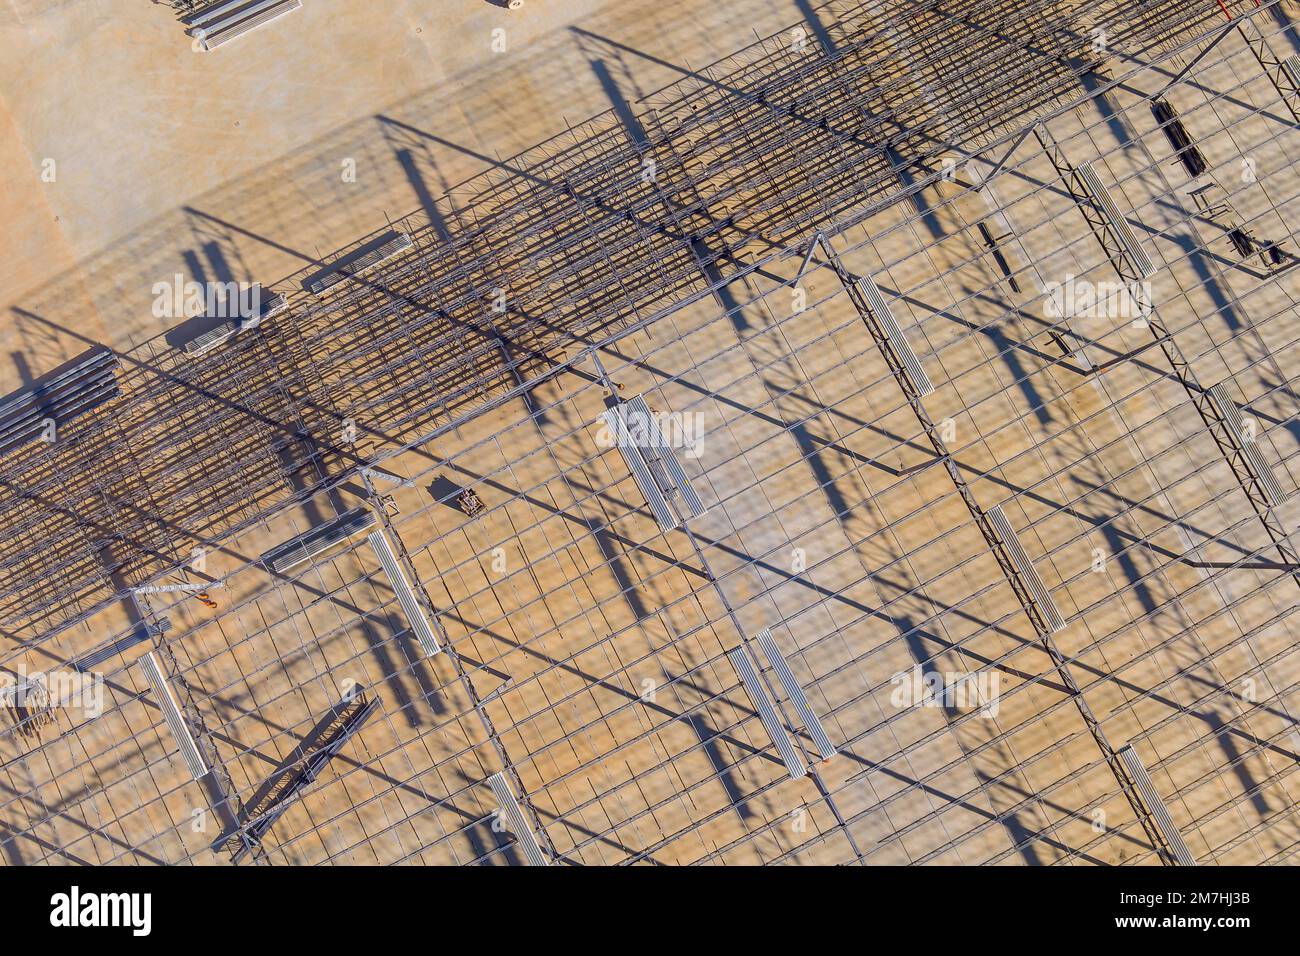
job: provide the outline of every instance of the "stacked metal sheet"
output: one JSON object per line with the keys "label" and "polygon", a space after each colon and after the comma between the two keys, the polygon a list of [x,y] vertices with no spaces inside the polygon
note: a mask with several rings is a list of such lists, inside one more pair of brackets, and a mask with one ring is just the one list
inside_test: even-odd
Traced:
{"label": "stacked metal sheet", "polygon": [[1130,262],[1138,272],[1138,278],[1147,278],[1155,272],[1155,267],[1133,232],[1126,218],[1120,213],[1109,192],[1103,185],[1089,162],[1077,165],[1076,169],[1096,207],[1107,221]]}
{"label": "stacked metal sheet", "polygon": [[361,255],[345,259],[338,264],[328,267],[307,283],[307,289],[318,296],[348,278],[359,276],[383,262],[412,247],[413,243],[409,235],[393,231],[371,243]]}
{"label": "stacked metal sheet", "polygon": [[188,726],[176,702],[165,674],[153,653],[149,652],[141,658],[141,667],[152,688],[157,703],[162,711],[166,723],[194,779],[199,780],[208,773],[208,768],[200,753]]}
{"label": "stacked metal sheet", "polygon": [[369,533],[367,540],[380,562],[398,599],[408,623],[426,654],[431,656],[439,653],[442,649],[384,531],[380,529]]}
{"label": "stacked metal sheet", "polygon": [[548,866],[548,861],[527,821],[504,773],[498,772],[489,778],[488,783],[511,831],[522,848],[529,864],[533,866]]}
{"label": "stacked metal sheet", "polygon": [[835,756],[838,752],[828,737],[820,720],[811,707],[801,686],[796,680],[786,660],[769,629],[763,629],[756,638],[784,690],[814,742],[823,760],[828,760]]}
{"label": "stacked metal sheet", "polygon": [[1255,437],[1247,435],[1240,409],[1228,392],[1226,383],[1219,383],[1206,390],[1224,422],[1234,444],[1246,460],[1251,471],[1256,478],[1269,503],[1274,506],[1282,504],[1287,497],[1277,480],[1271,467],[1261,453]]}
{"label": "stacked metal sheet", "polygon": [[909,378],[920,396],[925,396],[935,391],[932,383],[915,353],[903,334],[886,300],[872,279],[864,276],[859,278],[856,284],[872,313],[883,329],[893,351],[905,368]]}
{"label": "stacked metal sheet", "polygon": [[96,408],[118,395],[120,390],[116,374],[119,363],[114,352],[101,346],[93,348],[45,377],[32,387],[13,394],[0,402],[0,454],[23,446],[45,435],[48,423],[52,421],[57,429],[67,422]]}
{"label": "stacked metal sheet", "polygon": [[797,779],[807,775],[807,767],[788,734],[763,686],[756,669],[744,647],[737,647],[727,654],[772,741],[786,766],[791,778]]}
{"label": "stacked metal sheet", "polygon": [[190,35],[199,41],[204,51],[209,51],[277,18],[301,7],[301,0],[227,0],[204,11],[188,21],[191,28]]}
{"label": "stacked metal sheet", "polygon": [[257,314],[250,317],[236,318],[222,323],[183,344],[182,349],[191,357],[199,355],[223,343],[240,330],[258,326],[262,321],[283,311],[287,304],[285,296],[278,294],[262,301]]}
{"label": "stacked metal sheet", "polygon": [[367,507],[358,507],[329,522],[324,523],[262,555],[261,562],[274,572],[282,574],[339,544],[351,537],[372,528],[376,522],[375,514]]}
{"label": "stacked metal sheet", "polygon": [[1287,58],[1283,61],[1282,66],[1293,85],[1300,89],[1300,54],[1296,54]]}
{"label": "stacked metal sheet", "polygon": [[610,433],[662,530],[671,530],[679,526],[678,514],[669,506],[669,499],[680,498],[690,517],[702,516],[707,510],[688,479],[674,452],[665,439],[656,417],[640,395],[605,411],[603,416]]}
{"label": "stacked metal sheet", "polygon": [[156,626],[141,623],[135,627],[131,633],[101,648],[75,660],[73,664],[74,669],[82,673],[90,671],[111,658],[143,642],[153,636],[166,633],[171,627],[170,621],[164,617]]}
{"label": "stacked metal sheet", "polygon": [[1031,593],[1035,604],[1044,618],[1050,631],[1055,632],[1065,627],[1065,623],[1050,593],[1024,550],[1019,538],[999,505],[986,512],[1003,543],[1018,574]]}
{"label": "stacked metal sheet", "polygon": [[1156,824],[1179,864],[1185,866],[1196,866],[1196,861],[1171,818],[1165,805],[1155,788],[1139,756],[1131,744],[1127,744],[1115,752],[1136,786],[1143,801],[1155,819]]}

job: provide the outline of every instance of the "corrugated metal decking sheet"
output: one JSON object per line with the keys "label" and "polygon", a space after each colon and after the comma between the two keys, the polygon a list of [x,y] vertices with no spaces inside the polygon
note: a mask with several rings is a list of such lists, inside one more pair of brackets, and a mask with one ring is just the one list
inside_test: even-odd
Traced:
{"label": "corrugated metal decking sheet", "polygon": [[194,779],[199,780],[208,773],[208,769],[172,694],[169,684],[152,650],[141,657],[141,666],[153,690],[155,697],[170,731]]}
{"label": "corrugated metal decking sheet", "polygon": [[321,524],[265,553],[261,559],[272,570],[281,574],[344,542],[349,538],[373,526],[376,521],[375,514],[368,508],[363,506],[354,509],[333,520]]}
{"label": "corrugated metal decking sheet", "polygon": [[395,232],[391,238],[352,261],[329,267],[309,282],[308,290],[320,295],[349,278],[356,278],[385,261],[412,247],[413,241],[407,233]]}
{"label": "corrugated metal decking sheet", "polygon": [[1035,603],[1039,608],[1052,632],[1060,630],[1065,626],[1065,622],[1061,616],[1050,593],[1024,550],[1018,537],[999,505],[987,511],[989,517],[1008,551],[1012,562],[1032,593]]}
{"label": "corrugated metal decking sheet", "polygon": [[858,288],[866,300],[870,309],[882,327],[896,354],[905,367],[913,385],[921,396],[930,395],[935,389],[918,358],[903,334],[887,302],[871,278],[864,276],[857,280]]}
{"label": "corrugated metal decking sheet", "polygon": [[1243,441],[1241,447],[1242,453],[1250,463],[1252,470],[1258,479],[1266,497],[1271,505],[1276,506],[1283,504],[1287,496],[1278,483],[1272,468],[1264,457],[1256,441]]}
{"label": "corrugated metal decking sheet", "polygon": [[[211,21],[229,18],[233,15],[237,16],[241,14],[240,8],[248,5],[251,0],[226,0],[226,2],[220,3],[201,12],[187,21],[193,26],[200,26]],[[279,0],[263,0],[263,4],[277,2]]]}
{"label": "corrugated metal decking sheet", "polygon": [[827,760],[836,755],[838,751],[831,742],[820,720],[811,707],[802,688],[795,678],[769,629],[763,629],[756,638],[769,662],[776,672],[778,679],[813,739],[822,758]]}
{"label": "corrugated metal decking sheet", "polygon": [[243,329],[257,327],[263,321],[283,311],[287,304],[285,296],[277,294],[268,299],[254,316],[238,317],[220,324],[183,344],[182,349],[188,356],[195,357],[208,351],[223,343]]}
{"label": "corrugated metal decking sheet", "polygon": [[204,50],[209,51],[270,21],[301,7],[301,0],[260,0],[224,19],[211,21],[207,25],[200,28]]}
{"label": "corrugated metal decking sheet", "polygon": [[367,539],[379,560],[399,601],[405,616],[426,655],[432,656],[438,654],[442,649],[382,528],[370,533]]}
{"label": "corrugated metal decking sheet", "polygon": [[1111,225],[1126,253],[1138,271],[1141,278],[1147,278],[1155,272],[1155,267],[1143,248],[1138,241],[1125,217],[1120,213],[1109,192],[1103,185],[1090,163],[1084,162],[1079,164],[1076,168],[1098,208]]}
{"label": "corrugated metal decking sheet", "polygon": [[782,758],[792,778],[798,779],[806,775],[807,768],[780,720],[744,647],[737,647],[727,653],[762,721],[768,734]]}
{"label": "corrugated metal decking sheet", "polygon": [[646,500],[660,528],[665,531],[674,530],[678,525],[678,520],[659,488],[617,409],[612,407],[603,413],[603,417],[628,468]]}
{"label": "corrugated metal decking sheet", "polygon": [[502,771],[490,776],[488,782],[513,834],[523,850],[530,865],[537,866],[548,866],[548,861],[526,820],[508,781]]}
{"label": "corrugated metal decking sheet", "polygon": [[1196,861],[1176,827],[1137,753],[1131,744],[1127,744],[1115,752],[1134,781],[1144,802],[1154,817],[1157,825],[1180,865],[1187,866],[1197,866]]}
{"label": "corrugated metal decking sheet", "polygon": [[73,668],[80,672],[86,672],[113,657],[148,639],[151,635],[167,632],[171,628],[170,619],[162,618],[157,626],[141,623],[134,628],[132,633],[113,642],[72,662]]}
{"label": "corrugated metal decking sheet", "polygon": [[1274,506],[1285,503],[1286,497],[1273,471],[1260,450],[1256,440],[1247,439],[1243,427],[1243,419],[1239,407],[1229,394],[1225,383],[1221,382],[1207,389],[1207,393],[1214,402],[1228,429],[1236,446],[1247,460],[1267,499]]}
{"label": "corrugated metal decking sheet", "polygon": [[681,494],[692,516],[699,517],[706,513],[707,509],[694,489],[680,464],[674,451],[664,442],[659,425],[645,401],[643,396],[636,396],[628,402],[626,407],[632,411],[643,415],[650,433],[650,444],[658,453],[660,459],[663,463],[673,484]]}

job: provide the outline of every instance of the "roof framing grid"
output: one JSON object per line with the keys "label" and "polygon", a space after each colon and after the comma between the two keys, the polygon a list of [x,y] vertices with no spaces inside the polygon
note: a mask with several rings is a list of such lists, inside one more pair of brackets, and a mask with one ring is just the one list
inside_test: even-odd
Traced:
{"label": "roof framing grid", "polygon": [[[152,344],[120,358],[121,401],[71,422],[64,441],[0,459],[0,491],[10,528],[0,546],[6,672],[54,671],[90,660],[104,696],[99,710],[52,695],[47,720],[9,709],[0,731],[0,844],[23,862],[216,862],[242,815],[302,779],[244,862],[504,864],[907,863],[1281,863],[1296,856],[1297,563],[1292,548],[1300,444],[1294,437],[1294,272],[1235,257],[1224,232],[1170,180],[1177,167],[1148,103],[1171,96],[1241,226],[1287,249],[1300,205],[1287,160],[1300,132],[1244,35],[1281,43],[1269,3],[1232,35],[1199,4],[978,0],[957,16],[928,4],[835,4],[834,50],[776,35],[645,98],[638,141],[610,115],[587,122],[461,188],[440,237],[418,214],[389,225],[411,244],[316,295],[284,290],[286,308],[196,356]],[[659,521],[619,451],[599,438],[609,407],[640,395],[700,504]],[[379,553],[357,535],[281,568],[259,557],[363,507],[374,512]],[[154,653],[209,780],[184,771],[138,662]],[[1134,316],[1077,297],[1055,312],[1043,284],[1115,283],[1146,283]],[[979,229],[990,210],[962,178],[974,159],[1014,235],[997,263]],[[363,688],[369,717],[336,748],[339,707]],[[1085,89],[1096,29],[1105,32],[1106,74]],[[234,818],[196,832],[193,811],[217,806]],[[1248,153],[1254,181],[1225,174]],[[1119,755],[1141,751],[1142,781]],[[180,425],[211,421],[205,440]]]}

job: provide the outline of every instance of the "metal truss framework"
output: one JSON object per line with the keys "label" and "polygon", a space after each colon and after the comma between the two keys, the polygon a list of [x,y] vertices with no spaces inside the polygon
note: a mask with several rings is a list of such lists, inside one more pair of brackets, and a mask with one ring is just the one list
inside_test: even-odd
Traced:
{"label": "metal truss framework", "polygon": [[[0,592],[0,621],[9,633],[26,640],[87,618],[115,598],[88,545],[108,533],[129,546],[117,569],[140,585],[176,567],[190,552],[322,489],[325,477],[365,467],[363,449],[341,440],[355,422],[363,441],[402,444],[502,393],[517,370],[502,366],[499,343],[505,339],[531,373],[548,365],[555,344],[596,340],[708,294],[694,249],[709,248],[707,265],[799,241],[846,209],[894,201],[893,170],[884,149],[906,147],[919,165],[959,142],[969,149],[1014,124],[1015,109],[1038,109],[1074,95],[1078,79],[1061,54],[1036,52],[1069,21],[1049,19],[1049,0],[1019,5],[1015,27],[968,57],[970,32],[986,37],[1005,11],[997,0],[986,0],[956,17],[933,5],[908,2],[890,15],[855,6],[841,20],[846,35],[831,57],[814,44],[795,49],[783,35],[650,98],[643,118],[649,142],[633,145],[620,127],[600,120],[519,161],[520,172],[489,172],[470,201],[457,204],[452,241],[435,245],[429,225],[408,224],[417,252],[384,269],[383,282],[358,280],[320,302],[298,296],[283,315],[233,346],[190,360],[152,346],[131,359],[122,399],[56,446],[32,446],[10,460],[14,473],[0,478],[8,500],[38,501],[2,559],[9,578]],[[1115,12],[1114,48],[1142,29],[1165,3]],[[903,37],[896,55],[881,59],[879,33]],[[1163,29],[1185,29],[1205,16],[1181,11]],[[506,308],[483,319],[484,302],[504,295]],[[312,347],[322,334],[335,343],[327,356]],[[188,432],[185,421],[210,423],[201,436]],[[141,456],[141,448],[157,448],[156,463]]]}
{"label": "metal truss framework", "polygon": [[1137,787],[1111,745],[1100,723],[1091,710],[1052,634],[1062,626],[1055,608],[1046,609],[1026,581],[1022,567],[1013,558],[1003,534],[987,512],[980,506],[935,423],[926,411],[921,394],[872,307],[825,238],[820,236],[816,239],[828,253],[834,271],[871,334],[941,463],[948,474],[1026,615],[1030,620],[1059,677],[1063,683],[1148,838],[1168,863],[1176,862],[1175,857],[1137,791]]}
{"label": "metal truss framework", "polygon": [[[1175,586],[1185,554],[1133,571],[1119,596],[1163,588],[1180,618],[1151,645],[1158,605],[1082,645],[1057,646],[1058,628],[976,495],[1006,479],[981,462],[986,445],[1034,416],[1031,409],[955,448],[941,436],[897,351],[844,262],[885,260],[886,238],[846,238],[937,188],[939,156],[1005,152],[998,172],[1033,184],[1016,208],[1051,202],[1053,187],[1010,152],[1020,142],[1016,111],[1033,110],[1057,175],[1120,276],[1137,275],[1075,174],[1048,128],[1069,119],[1077,75],[1060,53],[1026,55],[1068,38],[1085,51],[1090,26],[1108,25],[1113,57],[1131,58],[1132,74],[1177,61],[1214,22],[1208,12],[1180,3],[1114,4],[1083,20],[1069,3],[1022,3],[1008,33],[1005,5],[988,0],[954,15],[941,4],[904,3],[887,18],[848,8],[833,25],[834,50],[793,50],[781,36],[650,98],[642,143],[598,120],[502,173],[453,209],[458,227],[444,249],[418,220],[403,221],[414,251],[314,303],[295,296],[282,316],[195,360],[151,350],[127,358],[129,406],[75,430],[69,443],[6,461],[3,489],[17,522],[3,560],[5,625],[23,640],[7,664],[78,658],[78,628],[132,594],[131,627],[144,623],[213,779],[209,805],[238,821],[260,783],[259,752],[291,752],[315,707],[305,687],[329,692],[362,655],[333,656],[339,641],[397,605],[354,551],[251,590],[240,541],[301,531],[298,509],[351,493],[373,509],[446,653],[373,675],[399,684],[426,673],[424,693],[383,707],[320,783],[285,813],[258,859],[517,860],[513,844],[483,830],[503,791],[515,797],[542,860],[658,862],[671,851],[688,859],[981,860],[1050,851],[1060,861],[1088,860],[1113,842],[1169,862],[1174,855],[1109,743],[1109,733],[1148,744],[1210,711],[1233,751],[1181,785],[1194,791],[1260,763],[1269,771],[1221,803],[1171,812],[1210,832],[1247,803],[1289,797],[1293,773],[1268,761],[1291,752],[1290,682],[1246,703],[1224,692],[1230,655],[1245,652],[1261,675],[1290,659],[1259,635],[1287,623],[1295,597],[1261,617],[1254,599],[1281,600],[1267,575],[1250,591],[1223,584],[1272,547],[1295,575],[1285,527],[1228,429],[1201,409],[1205,391],[1175,337],[1199,334],[1200,316],[1172,329],[1152,308],[1149,328],[1252,507],[1213,535],[1241,553],[1219,573]],[[936,571],[904,547],[818,599],[813,610],[842,605],[861,586],[892,589],[865,618],[910,620],[898,639],[822,657],[848,640],[839,625],[801,636],[781,612],[841,752],[801,791],[751,726],[759,717],[722,661],[752,634],[755,602],[776,603],[773,584],[811,586],[780,574],[775,553],[796,540],[785,505],[768,504],[782,531],[756,552],[742,537],[768,519],[749,514],[742,498],[774,494],[756,473],[736,489],[712,488],[725,506],[661,539],[585,431],[623,378],[665,366],[653,387],[681,402],[708,364],[741,358],[753,371],[709,391],[726,408],[751,378],[768,393],[748,414],[798,439],[791,467],[809,469],[839,528],[874,501],[835,505],[824,456],[843,455],[856,476],[902,450],[934,456],[893,472],[901,487],[917,488],[932,463],[947,470],[962,518],[925,545],[958,555]],[[96,752],[101,718],[6,754],[3,845],[52,858],[90,847],[95,859],[200,860],[206,850],[186,839],[167,745],[134,755],[144,766],[65,798],[55,775],[130,764],[126,736]],[[888,690],[893,648],[943,637],[960,620],[962,629],[918,668],[947,655],[1023,680],[1003,697],[1014,723],[984,735],[971,712],[923,726],[913,710],[867,718],[860,708]],[[797,314],[683,363],[680,329],[720,300],[703,331],[773,307],[806,273],[789,274],[814,232],[848,242],[828,263],[842,290],[810,298],[829,329],[803,342]],[[1123,524],[1132,514],[1168,509],[1154,535],[1216,522],[1221,498],[1175,510],[1161,484],[1095,527],[1115,536],[1121,563],[1159,555]],[[1285,859],[1296,847],[1289,818],[1264,816],[1203,840],[1199,858]],[[503,498],[467,524],[446,529],[438,521],[460,490],[424,493],[416,510],[393,514],[426,479],[448,468]],[[922,432],[864,452],[856,445],[897,423],[854,419],[850,402],[895,381]],[[1177,419],[1160,395],[1163,374],[1134,387],[1125,374],[1149,371],[1142,354],[1090,337],[1115,356],[1101,376],[1075,377],[1058,403],[1115,380]],[[826,402],[825,349],[864,324],[885,367],[880,374],[858,350],[829,371],[867,377],[858,390]],[[916,353],[947,372],[931,404],[975,370],[960,355],[1001,320],[983,320],[958,339]],[[145,596],[201,585],[230,594],[230,609],[187,630],[164,625],[192,617],[187,597],[156,611]],[[1188,642],[1207,621],[1233,637],[1170,674],[1126,676]],[[920,506],[850,540],[849,554],[875,548],[918,515],[944,513],[949,494],[927,487]],[[478,553],[533,541],[525,566],[479,584]],[[1145,761],[1158,782],[1207,750],[1204,731]],[[1132,816],[1080,832],[1076,823],[1115,795],[1096,772],[1111,777]],[[144,687],[114,689],[113,721],[157,727],[157,712],[131,715]],[[662,700],[630,690],[635,665],[668,660]],[[1023,642],[992,650],[1023,613],[1048,666],[1032,665]],[[185,563],[196,544],[237,559],[213,580]],[[1129,716],[1176,688],[1179,704],[1135,732]],[[1188,125],[1210,121],[1242,91],[1216,88]],[[558,591],[539,577],[580,561],[589,538],[601,546],[588,572],[565,570]],[[748,460],[746,435],[727,422],[715,434],[741,451],[709,471]],[[216,414],[211,443],[191,441],[179,421]],[[808,836],[789,840],[781,828],[793,809],[814,815]],[[902,190],[886,148],[905,154],[920,178]],[[813,763],[807,743],[762,675],[803,761]],[[1009,461],[1040,457],[1071,437],[1035,439]],[[1017,501],[1039,502],[1061,471],[1018,489]],[[1077,451],[1074,462],[1093,468],[1121,438]],[[1142,653],[1106,667],[1106,653],[1136,635]],[[411,476],[383,495],[372,482],[400,463]],[[979,249],[934,272],[943,282],[988,254]],[[945,305],[958,315],[991,292],[997,280]],[[1098,481],[1097,495],[1114,494],[1141,463]],[[553,646],[586,625],[595,638],[578,652]],[[276,673],[312,665],[304,684],[277,689]],[[501,429],[483,423],[523,402],[525,419]],[[1062,575],[1055,596],[1083,592],[1084,571]],[[922,209],[885,230],[904,239],[927,214]],[[599,573],[616,581],[608,595],[578,595]],[[1085,498],[1064,496],[1052,513],[1084,514]],[[618,569],[653,557],[663,563],[637,579]],[[1113,606],[1102,598],[1068,617],[1083,622]],[[755,570],[766,578],[756,598],[736,589]],[[531,428],[542,446],[527,457],[512,452]],[[652,651],[629,660],[631,634],[646,634]],[[1285,374],[1250,405],[1287,396]],[[972,583],[959,599],[935,599],[955,579]],[[549,463],[549,477],[525,476],[525,458]],[[584,513],[583,537],[551,537]],[[436,700],[432,725],[402,728]],[[1039,515],[1020,534],[1045,535],[1052,518]],[[962,220],[960,201],[944,198],[937,213]],[[1212,688],[1186,700],[1187,672]],[[1180,482],[1213,482],[1201,461]],[[1235,374],[1277,365],[1266,351]],[[371,646],[380,659],[400,645],[397,636]],[[1069,365],[1040,355],[1040,376]],[[352,423],[365,437],[357,445],[338,436]],[[1026,336],[993,358],[1033,349]],[[485,522],[505,520],[510,531],[491,538]],[[454,455],[432,450],[466,432]],[[1031,783],[1059,760],[1069,772]],[[628,624],[614,608],[644,602]],[[1053,563],[1080,534],[1050,546]],[[961,400],[972,418],[989,397]],[[1181,433],[1166,455],[1198,441]],[[984,544],[966,555],[966,528]],[[1017,750],[1054,726],[1026,757]],[[594,739],[621,720],[621,737]],[[1189,228],[1187,215],[1156,238]],[[505,290],[504,311],[483,308]]]}
{"label": "metal truss framework", "polygon": [[1289,534],[1273,513],[1273,502],[1246,450],[1234,437],[1222,410],[1214,400],[1211,391],[1200,383],[1192,366],[1161,319],[1153,310],[1140,284],[1152,274],[1148,264],[1135,261],[1132,243],[1118,235],[1113,220],[1099,208],[1097,197],[1057,144],[1039,127],[1034,132],[1057,172],[1064,187],[1074,200],[1118,275],[1129,284],[1130,293],[1142,306],[1144,318],[1139,320],[1150,330],[1174,374],[1195,406],[1204,424],[1276,548],[1283,565],[1291,569],[1296,584],[1300,587],[1300,555],[1290,543]]}
{"label": "metal truss framework", "polygon": [[1300,123],[1300,78],[1286,62],[1274,53],[1268,39],[1259,29],[1253,20],[1247,17],[1239,20],[1236,25],[1244,41],[1295,120]]}

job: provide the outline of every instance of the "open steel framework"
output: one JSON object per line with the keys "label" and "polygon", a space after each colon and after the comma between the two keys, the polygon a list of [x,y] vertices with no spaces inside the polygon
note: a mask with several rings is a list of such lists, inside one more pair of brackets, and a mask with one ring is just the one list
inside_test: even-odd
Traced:
{"label": "open steel framework", "polygon": [[[1295,286],[1294,91],[1282,66],[1300,45],[1279,3],[902,1],[823,6],[820,29],[791,28],[645,99],[632,117],[604,115],[454,191],[436,225],[417,215],[391,225],[412,248],[319,294],[282,287],[288,307],[197,356],[156,344],[122,357],[117,399],[0,461],[3,665],[12,677],[0,752],[0,842],[8,861],[551,863],[853,862],[1284,862],[1300,847],[1294,804],[1300,659],[1288,634],[1300,579],[1289,529],[1295,520]],[[642,395],[704,508],[668,495],[666,532],[605,426],[608,407]],[[345,535],[283,571],[261,556],[361,506],[373,512],[372,545]],[[1168,100],[1210,168],[1193,182],[1150,111]],[[47,676],[89,660],[101,679],[93,707]],[[23,696],[38,673],[51,691]]]}

